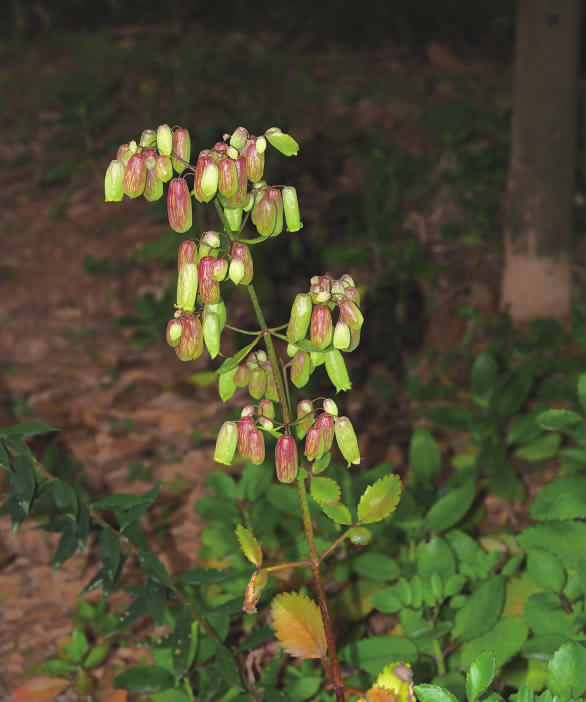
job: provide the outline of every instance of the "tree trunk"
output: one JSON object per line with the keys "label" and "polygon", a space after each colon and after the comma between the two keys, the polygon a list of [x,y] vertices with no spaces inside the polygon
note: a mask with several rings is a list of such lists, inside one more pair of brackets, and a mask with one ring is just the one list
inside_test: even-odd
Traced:
{"label": "tree trunk", "polygon": [[537,317],[562,318],[568,314],[571,300],[570,247],[575,170],[578,61],[581,9],[581,0],[518,0],[513,101],[512,144],[505,212],[505,268],[502,286],[502,306],[508,306],[513,321],[522,321]]}

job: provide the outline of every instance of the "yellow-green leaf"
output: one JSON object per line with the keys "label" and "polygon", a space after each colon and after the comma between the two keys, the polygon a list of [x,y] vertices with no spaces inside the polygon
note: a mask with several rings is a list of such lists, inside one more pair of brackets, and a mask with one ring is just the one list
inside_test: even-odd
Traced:
{"label": "yellow-green leaf", "polygon": [[395,509],[399,501],[401,492],[401,482],[397,475],[391,474],[380,479],[366,489],[361,498],[358,507],[358,518],[361,523],[371,523],[380,521],[390,515]]}
{"label": "yellow-green leaf", "polygon": [[312,498],[321,504],[335,505],[339,502],[341,490],[339,485],[333,479],[322,477],[313,477],[311,483],[310,491]]}
{"label": "yellow-green leaf", "polygon": [[275,597],[271,606],[272,625],[283,648],[292,656],[303,659],[316,658],[323,658],[327,651],[327,643],[320,612],[318,605],[306,596],[296,593],[283,593]]}
{"label": "yellow-green leaf", "polygon": [[323,511],[330,519],[339,524],[348,525],[352,525],[352,518],[349,509],[344,504],[340,503],[335,505],[322,504],[320,505]]}
{"label": "yellow-green leaf", "polygon": [[235,531],[240,544],[241,549],[245,557],[256,566],[261,567],[263,558],[261,547],[255,536],[246,528],[239,524]]}

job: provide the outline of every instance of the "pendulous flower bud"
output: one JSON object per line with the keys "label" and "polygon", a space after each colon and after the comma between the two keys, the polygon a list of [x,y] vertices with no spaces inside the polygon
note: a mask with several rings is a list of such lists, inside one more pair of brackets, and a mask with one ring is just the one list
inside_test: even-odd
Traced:
{"label": "pendulous flower bud", "polygon": [[351,389],[351,384],[344,359],[341,353],[338,349],[329,349],[325,354],[325,359],[326,371],[337,392],[342,391],[346,391]]}
{"label": "pendulous flower bud", "polygon": [[143,148],[141,155],[145,164],[147,171],[155,169],[156,159],[156,148]]}
{"label": "pendulous flower bud", "polygon": [[196,263],[183,263],[178,274],[176,307],[191,313],[194,309],[198,286],[198,268]]}
{"label": "pendulous flower bud", "polygon": [[192,225],[192,211],[191,196],[186,181],[182,178],[175,178],[170,181],[168,190],[167,203],[169,223],[171,229],[179,233],[183,233],[189,230]]}
{"label": "pendulous flower bud", "polygon": [[267,379],[266,372],[261,368],[252,368],[250,375],[248,389],[249,393],[253,398],[258,400],[262,398],[266,391]]}
{"label": "pendulous flower bud", "polygon": [[[232,254],[231,267],[235,260],[243,265],[244,269],[244,273],[237,284],[248,285],[252,282],[253,276],[253,263],[251,254],[247,245],[239,242],[233,245],[232,250]],[[240,273],[240,268],[238,264],[235,270]],[[234,278],[230,270],[229,274],[234,283]]]}
{"label": "pendulous flower bud", "polygon": [[152,202],[160,199],[163,195],[163,184],[156,176],[154,169],[147,169],[145,186],[143,194],[144,197],[147,201]]}
{"label": "pendulous flower bud", "polygon": [[270,419],[274,419],[275,415],[274,403],[270,400],[265,398],[266,399],[261,399],[258,406],[259,412],[263,417]]}
{"label": "pendulous flower bud", "polygon": [[217,189],[224,197],[230,197],[236,194],[238,189],[238,175],[235,163],[230,157],[220,158],[218,165],[218,180]]}
{"label": "pendulous flower bud", "polygon": [[210,312],[214,312],[218,317],[219,322],[220,326],[220,333],[222,332],[225,326],[227,317],[225,302],[221,299],[216,303],[207,303],[206,307]]}
{"label": "pendulous flower bud", "polygon": [[278,480],[285,483],[291,483],[296,477],[298,469],[298,456],[296,443],[294,437],[290,435],[281,435],[277,441],[275,452],[276,475]]}
{"label": "pendulous flower bud", "polygon": [[276,216],[275,225],[271,233],[271,236],[277,236],[282,233],[283,227],[283,204],[280,190],[271,186],[266,192],[265,196],[274,203],[276,211]]}
{"label": "pendulous flower bud", "polygon": [[297,406],[297,422],[295,426],[296,434],[299,439],[302,439],[306,434],[309,428],[312,426],[314,418],[313,405],[311,401],[307,399],[304,399],[299,402]]}
{"label": "pendulous flower bud", "polygon": [[311,367],[310,354],[304,351],[298,350],[293,358],[291,369],[291,380],[296,387],[300,388],[305,386],[309,380],[312,368]]}
{"label": "pendulous flower bud", "polygon": [[249,180],[254,183],[262,179],[264,171],[264,153],[259,153],[256,147],[256,141],[249,138],[246,148],[245,154],[247,175]]}
{"label": "pendulous flower bud", "polygon": [[220,353],[220,338],[221,334],[220,325],[220,321],[216,313],[209,310],[209,305],[205,305],[202,314],[202,321],[203,337],[206,348],[211,358],[213,359]]}
{"label": "pendulous flower bud", "polygon": [[333,444],[334,434],[334,418],[329,412],[324,412],[318,416],[315,422],[315,426],[323,432],[325,450],[329,452]]}
{"label": "pendulous flower bud", "polygon": [[275,228],[277,219],[277,209],[274,201],[267,196],[267,190],[259,199],[257,199],[253,208],[252,217],[254,223],[260,236],[270,236]]}
{"label": "pendulous flower bud", "polygon": [[238,429],[236,423],[232,421],[227,421],[222,424],[217,437],[214,455],[214,461],[227,465],[231,465],[235,454],[238,438]]}
{"label": "pendulous flower bud", "polygon": [[357,305],[347,299],[343,299],[338,304],[341,317],[346,323],[351,330],[359,330],[363,323],[364,319]]}
{"label": "pendulous flower bud", "polygon": [[286,334],[288,340],[292,345],[305,337],[307,333],[311,319],[313,306],[311,296],[305,292],[301,294],[297,294],[292,306],[290,318],[287,329]]}
{"label": "pendulous flower bud", "polygon": [[251,463],[258,465],[263,464],[265,457],[265,446],[263,434],[258,428],[253,428],[248,434],[248,457]]}
{"label": "pendulous flower bud", "polygon": [[117,151],[116,160],[122,160],[125,166],[133,152],[130,150],[128,142],[119,146]]}
{"label": "pendulous flower bud", "polygon": [[171,155],[173,148],[173,134],[168,124],[164,124],[157,127],[156,138],[156,144],[160,155],[169,157]]}
{"label": "pendulous flower bud", "polygon": [[248,136],[248,132],[246,128],[242,127],[238,127],[233,133],[230,138],[230,145],[239,150],[245,146]]}
{"label": "pendulous flower bud", "polygon": [[196,166],[194,180],[194,194],[199,201],[207,203],[214,197],[217,191],[218,181],[219,176],[218,167],[214,160],[206,152],[202,152],[199,157]]}
{"label": "pendulous flower bud", "polygon": [[122,160],[116,159],[117,160],[112,160],[107,169],[105,177],[105,201],[107,202],[122,201],[124,194],[123,183],[125,171],[125,167]]}
{"label": "pendulous flower bud", "polygon": [[135,153],[130,158],[126,166],[123,179],[123,190],[126,195],[131,198],[136,198],[143,194],[146,181],[146,174],[147,170],[143,160],[141,154]]}
{"label": "pendulous flower bud", "polygon": [[156,176],[160,181],[164,183],[169,181],[172,177],[173,173],[172,163],[170,157],[163,155],[158,155],[155,160],[155,167],[154,171]]}
{"label": "pendulous flower bud", "polygon": [[139,142],[139,146],[145,148],[153,147],[156,145],[157,135],[156,131],[152,129],[145,129],[142,133]]}
{"label": "pendulous flower bud", "polygon": [[172,163],[173,167],[177,173],[181,174],[189,162],[191,153],[191,147],[190,136],[188,130],[183,128],[177,128],[173,133],[172,151],[178,158],[174,156],[172,158]]}
{"label": "pendulous flower bud", "polygon": [[274,402],[279,402],[279,398],[274,377],[272,371],[270,367],[270,362],[268,362],[269,368],[265,369],[267,374],[267,384],[265,394],[266,399],[268,399]]}
{"label": "pendulous flower bud", "polygon": [[249,199],[247,190],[248,184],[248,178],[246,168],[246,161],[244,157],[239,157],[233,160],[237,173],[238,187],[236,192],[233,196],[226,198],[226,204],[228,208],[244,208],[247,204]]}
{"label": "pendulous flower bud", "polygon": [[359,291],[356,287],[347,285],[344,291],[345,296],[348,300],[352,302],[358,307],[360,307],[360,295]]}
{"label": "pendulous flower bud", "polygon": [[245,363],[240,365],[236,371],[234,378],[234,382],[236,386],[241,388],[247,386],[249,382],[251,370],[249,365]]}
{"label": "pendulous flower bud", "polygon": [[228,261],[223,258],[216,258],[212,267],[212,275],[213,279],[219,282],[225,280],[228,269]]}
{"label": "pendulous flower bud", "polygon": [[310,462],[321,457],[325,451],[325,444],[323,432],[317,426],[312,426],[307,430],[305,445],[305,456]]}
{"label": "pendulous flower bud", "polygon": [[170,320],[167,326],[166,333],[166,343],[174,349],[180,342],[183,326],[183,321],[181,317],[177,318]]}
{"label": "pendulous flower bud", "polygon": [[192,240],[184,240],[180,246],[178,253],[178,271],[180,271],[183,264],[188,263],[197,263],[198,251],[196,242]]}
{"label": "pendulous flower bud", "polygon": [[345,416],[336,417],[334,429],[336,441],[341,452],[348,464],[359,464],[361,460],[355,431],[349,418]]}
{"label": "pendulous flower bud", "polygon": [[181,361],[186,361],[195,360],[200,357],[203,352],[203,335],[200,319],[192,316],[185,316],[183,319],[183,327],[180,342],[175,348],[175,353]]}
{"label": "pendulous flower bud", "polygon": [[224,215],[229,224],[231,232],[239,232],[241,228],[242,224],[242,218],[243,212],[242,208],[233,208],[225,207],[224,210]]}
{"label": "pendulous flower bud", "polygon": [[248,439],[250,432],[256,428],[254,420],[252,416],[243,416],[238,421],[238,436],[237,445],[240,455],[247,458],[249,457],[249,448]]}
{"label": "pendulous flower bud", "polygon": [[333,325],[331,313],[327,306],[318,304],[313,309],[310,326],[310,340],[318,349],[324,349],[329,346],[332,340],[333,330]]}
{"label": "pendulous flower bud", "polygon": [[297,232],[303,227],[303,223],[301,222],[296,189],[291,186],[284,186],[282,190],[282,197],[285,220],[287,231],[292,232]]}
{"label": "pendulous flower bud", "polygon": [[347,323],[343,319],[339,319],[335,326],[333,334],[333,344],[334,348],[344,351],[348,349],[350,345],[351,335],[351,331]]}
{"label": "pendulous flower bud", "polygon": [[219,282],[213,279],[214,262],[217,260],[210,256],[204,256],[199,259],[198,273],[201,299],[204,304],[220,302],[220,291]]}

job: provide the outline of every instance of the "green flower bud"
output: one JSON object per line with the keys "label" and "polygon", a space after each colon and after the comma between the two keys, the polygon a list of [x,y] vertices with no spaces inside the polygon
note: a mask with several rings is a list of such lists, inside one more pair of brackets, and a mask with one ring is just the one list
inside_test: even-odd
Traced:
{"label": "green flower bud", "polygon": [[315,368],[325,363],[325,353],[320,351],[311,351],[310,354],[312,365]]}
{"label": "green flower bud", "polygon": [[172,229],[179,233],[183,233],[189,230],[192,225],[192,211],[191,196],[186,181],[182,178],[175,178],[170,181],[168,192],[167,200],[169,224]]}
{"label": "green flower bud", "polygon": [[351,390],[351,383],[348,374],[345,362],[339,350],[335,349],[332,349],[325,352],[325,363],[328,376],[335,387],[337,392]]}
{"label": "green flower bud", "polygon": [[239,232],[241,228],[243,211],[242,208],[230,208],[226,207],[224,210],[224,214],[232,232]]}
{"label": "green flower bud", "polygon": [[322,304],[318,304],[313,308],[310,325],[310,340],[318,349],[324,349],[328,347],[332,341],[333,329],[333,325],[331,313],[328,307]]}
{"label": "green flower bud", "polygon": [[250,374],[248,389],[250,396],[258,400],[264,396],[266,390],[267,378],[265,371],[261,368],[253,368]]}
{"label": "green flower bud", "polygon": [[221,244],[221,238],[219,233],[214,231],[205,231],[201,238],[201,245],[204,245],[208,247],[208,251],[203,255],[208,255],[210,249],[218,249]]}
{"label": "green flower bud", "polygon": [[343,299],[338,304],[340,312],[341,318],[346,322],[350,329],[356,330],[360,329],[364,321],[363,316],[356,304],[347,299]]}
{"label": "green flower bud", "polygon": [[348,466],[352,464],[359,464],[361,460],[356,435],[351,422],[348,417],[342,416],[336,418],[334,427],[335,437],[340,451],[347,462]]}
{"label": "green flower bud", "polygon": [[226,311],[226,307],[224,301],[220,299],[217,303],[208,303],[205,308],[218,316],[220,327],[220,333],[222,332],[225,326],[227,315]]}
{"label": "green flower bud", "polygon": [[223,258],[216,258],[212,267],[212,278],[219,282],[225,280],[228,270],[228,261]]}
{"label": "green flower bud", "polygon": [[358,307],[360,307],[360,294],[357,288],[349,285],[345,287],[344,292],[345,296],[348,300],[352,302]]}
{"label": "green flower bud", "polygon": [[192,316],[187,316],[183,318],[184,322],[180,342],[175,348],[175,353],[181,361],[186,361],[195,360],[201,356],[203,352],[203,335],[201,323],[199,319]]}
{"label": "green flower bud", "polygon": [[293,344],[306,336],[311,319],[313,306],[310,294],[304,293],[296,295],[295,299],[292,306],[290,318],[287,329],[286,335],[289,342]]}
{"label": "green flower bud", "polygon": [[164,183],[169,181],[172,177],[173,173],[172,163],[170,157],[163,155],[158,155],[155,160],[155,167],[154,171],[156,176],[160,181]]}
{"label": "green flower bud", "polygon": [[265,398],[266,399],[261,399],[258,406],[260,414],[264,417],[270,419],[274,419],[275,415],[274,403],[270,400]]}
{"label": "green flower bud", "polygon": [[181,317],[175,318],[169,321],[166,331],[166,343],[174,349],[180,342],[183,326],[183,321]]}
{"label": "green flower bud", "polygon": [[218,281],[214,280],[213,275],[213,271],[215,259],[210,256],[205,256],[200,258],[198,268],[198,273],[201,299],[204,304],[220,302],[220,290]]}
{"label": "green flower bud", "polygon": [[207,203],[216,195],[218,184],[219,175],[218,166],[215,162],[206,152],[202,152],[199,157],[196,166],[194,180],[194,190],[196,198],[200,201]]}
{"label": "green flower bud", "polygon": [[[253,276],[253,261],[248,247],[245,243],[236,242],[232,248],[232,263],[235,259],[242,262],[244,266],[244,274],[239,283],[243,285],[248,285],[252,282]],[[233,280],[232,276],[229,277]]]}
{"label": "green flower bud", "polygon": [[228,274],[230,279],[235,285],[239,285],[243,279],[245,274],[245,269],[244,262],[240,259],[232,258],[229,266],[229,270]]}
{"label": "green flower bud", "polygon": [[220,323],[218,315],[208,309],[209,305],[205,305],[202,314],[202,319],[203,337],[205,345],[210,356],[213,360],[217,356],[220,351],[220,337],[221,333],[220,328]]}
{"label": "green flower bud", "polygon": [[336,403],[331,399],[328,398],[323,400],[323,407],[326,413],[330,414],[334,417],[338,417],[338,409]]}
{"label": "green flower bud", "polygon": [[351,352],[355,350],[359,344],[360,340],[360,334],[361,334],[360,330],[351,330],[351,334],[350,345],[346,351]]}
{"label": "green flower bud", "polygon": [[116,160],[122,160],[125,166],[133,152],[130,150],[128,142],[119,146],[117,151]]}
{"label": "green flower bud", "polygon": [[123,182],[125,171],[123,160],[112,160],[107,169],[105,177],[105,201],[107,202],[122,201],[124,195]]}
{"label": "green flower bud", "polygon": [[266,150],[267,144],[266,138],[264,136],[260,136],[256,138],[256,149],[259,154],[263,154]]}
{"label": "green flower bud", "polygon": [[227,465],[231,465],[236,451],[238,436],[238,428],[235,422],[229,421],[222,424],[217,437],[214,455],[214,461]]}
{"label": "green flower bud", "polygon": [[[302,439],[306,434],[309,428],[312,426],[314,418],[313,405],[311,401],[307,399],[304,399],[299,402],[297,406],[297,422],[295,426],[296,434],[299,439]],[[332,438],[333,436],[333,423],[332,425]]]}
{"label": "green flower bud", "polygon": [[239,157],[233,160],[237,174],[238,187],[236,193],[232,196],[226,198],[226,206],[229,208],[244,208],[249,203],[249,194],[247,190],[248,186],[248,178],[246,168],[246,161],[244,157]]}
{"label": "green flower bud", "polygon": [[297,232],[304,226],[300,219],[300,214],[296,189],[291,186],[286,186],[282,188],[282,195],[284,214],[287,231],[292,232]]}
{"label": "green flower bud", "polygon": [[146,176],[147,170],[141,154],[136,153],[131,156],[125,168],[123,180],[123,189],[125,194],[131,198],[136,198],[143,194],[146,181]]}
{"label": "green flower bud", "polygon": [[266,191],[259,199],[257,199],[253,208],[253,221],[260,236],[270,236],[275,229],[277,218],[277,209],[275,204],[267,195]]}
{"label": "green flower bud", "polygon": [[148,170],[147,168],[146,180],[143,195],[146,200],[150,202],[158,200],[163,196],[163,183],[156,177],[154,169]]}
{"label": "green flower bud", "polygon": [[144,148],[153,147],[156,145],[157,138],[157,134],[155,130],[151,129],[146,129],[142,132],[139,143],[139,146]]}
{"label": "green flower bud", "polygon": [[276,475],[278,480],[285,483],[290,483],[294,481],[296,477],[298,469],[298,456],[296,443],[294,438],[290,435],[281,435],[277,441],[275,452]]}
{"label": "green flower bud", "polygon": [[351,335],[351,331],[347,323],[343,319],[339,319],[335,326],[333,336],[333,345],[335,349],[343,350],[344,351],[348,349],[350,345]]}
{"label": "green flower bud", "polygon": [[264,153],[259,153],[256,147],[256,140],[249,139],[246,148],[245,154],[247,175],[249,180],[254,183],[259,181],[262,179],[264,170]]}
{"label": "green flower bud", "polygon": [[194,309],[198,286],[198,266],[194,263],[184,263],[179,270],[177,286],[177,301],[176,306],[181,309],[191,313]]}
{"label": "green flower bud", "polygon": [[191,153],[191,147],[190,136],[188,130],[183,128],[177,128],[173,133],[173,138],[172,151],[175,156],[172,156],[172,163],[173,167],[177,173],[181,174],[189,162]]}
{"label": "green flower bud", "polygon": [[247,142],[248,136],[248,132],[246,128],[242,127],[238,127],[233,133],[230,138],[230,145],[239,150],[243,148]]}
{"label": "green flower bud", "polygon": [[173,148],[173,134],[168,124],[163,124],[158,127],[156,134],[156,144],[160,155],[169,157],[171,155]]}
{"label": "green flower bud", "polygon": [[249,384],[250,375],[251,371],[249,364],[241,364],[238,368],[234,376],[234,382],[236,386],[240,388],[245,387]]}
{"label": "green flower bud", "polygon": [[224,197],[230,197],[236,194],[238,189],[238,174],[234,161],[228,157],[219,160],[218,164],[218,180],[217,189]]}
{"label": "green flower bud", "polygon": [[279,398],[274,377],[272,371],[267,371],[267,384],[265,394],[266,399],[268,399],[274,402],[279,402]]}
{"label": "green flower bud", "polygon": [[294,385],[298,388],[304,387],[309,380],[311,373],[311,363],[309,353],[299,350],[294,356],[291,368],[291,379]]}
{"label": "green flower bud", "polygon": [[355,284],[353,278],[348,274],[344,274],[339,278],[346,287],[350,286],[355,287]]}

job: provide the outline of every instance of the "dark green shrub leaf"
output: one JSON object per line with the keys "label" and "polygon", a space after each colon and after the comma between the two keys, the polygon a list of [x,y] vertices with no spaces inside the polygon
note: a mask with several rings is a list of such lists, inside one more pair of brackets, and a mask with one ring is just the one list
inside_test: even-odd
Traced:
{"label": "dark green shrub leaf", "polygon": [[527,443],[536,439],[542,432],[540,427],[535,420],[539,412],[531,412],[531,413],[517,417],[510,426],[507,432],[507,443]]}
{"label": "dark green shrub leaf", "polygon": [[551,408],[541,413],[537,416],[536,421],[538,425],[547,430],[559,430],[570,429],[583,423],[584,419],[577,413],[571,410],[563,409],[555,409]]}
{"label": "dark green shrub leaf", "polygon": [[110,643],[102,643],[93,647],[89,652],[83,663],[83,669],[90,670],[101,665],[106,659],[110,650]]}
{"label": "dark green shrub leaf", "polygon": [[524,617],[502,617],[491,630],[479,637],[463,644],[461,648],[454,655],[453,664],[459,667],[465,667],[471,664],[479,654],[487,650],[494,651],[497,667],[498,669],[519,652],[528,635],[528,627]]}
{"label": "dark green shrub leaf", "polygon": [[82,629],[78,627],[75,627],[72,632],[71,643],[68,647],[69,649],[69,656],[74,663],[81,663],[88,652],[89,647],[87,639]]}
{"label": "dark green shrub leaf", "polygon": [[439,536],[434,536],[427,542],[423,541],[417,546],[416,557],[417,570],[420,576],[425,580],[429,580],[434,572],[438,573],[444,582],[448,580],[456,571],[456,564],[453,551],[443,538]]}
{"label": "dark green shrub leaf", "polygon": [[339,657],[343,662],[366,671],[373,676],[377,676],[390,661],[403,660],[407,662],[414,663],[417,657],[417,650],[415,646],[409,639],[389,636],[379,636],[364,639],[344,646],[339,652]]}
{"label": "dark green shrub leaf", "polygon": [[378,480],[372,485],[368,486],[360,499],[358,507],[358,517],[359,521],[365,524],[381,521],[391,514],[395,509],[399,501],[401,493],[401,482],[397,475],[392,474],[384,477]]}
{"label": "dark green shrub leaf", "polygon": [[52,567],[52,571],[56,570],[75,553],[78,547],[77,533],[77,529],[76,525],[73,521],[69,520],[57,545],[54,556]]}
{"label": "dark green shrub leaf", "polygon": [[441,455],[438,447],[432,436],[426,429],[419,427],[414,432],[410,443],[409,462],[413,479],[419,484],[429,487],[438,476],[441,469]]}
{"label": "dark green shrub leaf", "polygon": [[273,478],[273,473],[264,465],[256,465],[251,463],[247,463],[244,468],[241,479],[238,484],[238,497],[252,501],[256,501],[267,489],[272,484]]}
{"label": "dark green shrub leaf", "polygon": [[205,482],[215,494],[218,498],[235,499],[238,495],[238,488],[233,478],[224,472],[216,471],[207,475]]}
{"label": "dark green shrub leaf", "polygon": [[175,687],[175,682],[174,677],[171,672],[163,668],[156,666],[137,666],[124,671],[114,679],[114,689],[124,689],[136,694],[149,694]]}
{"label": "dark green shrub leaf", "polygon": [[235,578],[240,577],[241,573],[232,568],[215,569],[213,568],[196,568],[180,574],[176,576],[176,579],[187,584],[198,585],[202,585],[213,584],[227,581]]}
{"label": "dark green shrub leaf", "polygon": [[521,654],[526,658],[535,658],[541,660],[545,658],[550,658],[557,649],[569,639],[565,635],[557,633],[545,633],[536,635],[526,641],[521,650]]}
{"label": "dark green shrub leaf", "polygon": [[111,632],[113,635],[121,632],[129,627],[138,620],[148,611],[149,605],[149,599],[146,590],[139,594],[126,610],[122,614],[118,623]]}
{"label": "dark green shrub leaf", "polygon": [[301,516],[300,508],[296,490],[287,485],[279,484],[280,485],[273,484],[266,490],[266,496],[270,504],[280,511],[297,516]]}
{"label": "dark green shrub leaf", "polygon": [[168,587],[172,585],[171,579],[164,564],[150,551],[141,551],[138,555],[139,563],[146,573],[156,581]]}
{"label": "dark green shrub leaf", "polygon": [[509,417],[517,413],[524,404],[531,388],[533,384],[534,378],[532,374],[526,370],[515,369],[515,370],[502,377],[491,398],[491,406],[498,414],[504,417]]}
{"label": "dark green shrub leaf", "polygon": [[524,605],[525,616],[529,626],[535,634],[552,633],[564,634],[569,638],[573,637],[580,625],[576,618],[564,610],[559,596],[552,592],[538,592],[529,596]]}
{"label": "dark green shrub leaf", "polygon": [[479,354],[475,360],[471,372],[470,382],[471,386],[471,398],[479,405],[485,407],[489,406],[490,397],[495,388],[498,371],[498,367],[496,361],[490,352],[484,351]]}
{"label": "dark green shrub leaf", "polygon": [[58,479],[51,484],[56,505],[63,510],[71,513],[77,518],[78,506],[78,502],[75,490],[67,483],[62,480]]}
{"label": "dark green shrub leaf", "polygon": [[580,698],[586,690],[586,654],[584,647],[573,641],[569,641],[561,646],[549,662],[547,670],[547,686],[552,693],[563,698]]}
{"label": "dark green shrub leaf", "polygon": [[581,374],[578,381],[577,391],[578,395],[578,399],[583,410],[586,410],[586,374]]}
{"label": "dark green shrub leaf", "polygon": [[149,578],[145,587],[145,593],[148,603],[148,609],[152,616],[157,626],[163,626],[165,619],[165,614],[167,603],[167,595],[166,588],[158,582],[152,578]]}
{"label": "dark green shrub leaf", "polygon": [[275,633],[271,626],[264,626],[248,635],[235,651],[237,653],[256,648],[267,642],[275,637]]}
{"label": "dark green shrub leaf", "polygon": [[110,579],[113,579],[118,568],[121,555],[121,546],[118,536],[109,528],[103,528],[100,535],[99,542],[99,552],[104,568]]}
{"label": "dark green shrub leaf", "polygon": [[376,592],[372,595],[372,603],[375,608],[384,613],[394,613],[399,611],[404,606],[395,593],[395,587],[390,587],[383,590]]}
{"label": "dark green shrub leaf", "polygon": [[232,501],[218,497],[213,496],[201,498],[197,501],[196,508],[198,513],[205,522],[223,521],[235,523],[241,518],[241,514],[236,504]]}
{"label": "dark green shrub leaf", "polygon": [[427,514],[425,518],[425,529],[432,532],[439,532],[444,531],[451,527],[461,520],[466,514],[470,508],[475,496],[475,486],[473,480],[466,483],[436,501]]}
{"label": "dark green shrub leaf", "polygon": [[322,683],[322,677],[317,677],[304,676],[287,685],[286,691],[289,702],[304,702],[315,696]]}
{"label": "dark green shrub leaf", "polygon": [[583,524],[569,520],[552,520],[526,528],[517,538],[520,547],[527,551],[533,547],[541,547],[557,555],[566,569],[573,569],[578,567],[583,563],[586,546],[586,535]]}
{"label": "dark green shrub leaf", "polygon": [[216,660],[218,669],[220,674],[226,683],[232,687],[238,689],[242,689],[239,671],[237,664],[231,652],[226,647],[219,643],[216,648]]}
{"label": "dark green shrub leaf", "polygon": [[141,496],[130,493],[118,493],[106,497],[93,504],[93,508],[98,509],[121,509],[128,510],[137,506],[150,504],[154,501],[146,495]]}
{"label": "dark green shrub leaf", "polygon": [[529,462],[542,462],[555,456],[559,449],[561,442],[561,434],[545,434],[534,441],[518,448],[514,455]]}
{"label": "dark green shrub leaf", "polygon": [[505,592],[503,576],[495,576],[483,583],[471,595],[456,615],[453,635],[467,641],[476,638],[490,630],[497,620],[502,610]]}
{"label": "dark green shrub leaf", "polygon": [[333,479],[322,477],[313,477],[311,481],[310,494],[315,501],[321,504],[335,505],[339,502],[341,490],[339,485]]}
{"label": "dark green shrub leaf", "polygon": [[392,558],[381,553],[369,551],[361,554],[352,560],[352,569],[359,574],[374,580],[388,581],[397,578],[400,573],[400,568],[396,561]]}
{"label": "dark green shrub leaf", "polygon": [[22,437],[45,433],[56,432],[60,431],[59,429],[43,423],[34,421],[29,421],[16,424],[8,428],[0,429],[0,438],[9,437]]}
{"label": "dark green shrub leaf", "polygon": [[[529,509],[530,516],[536,520],[540,520],[586,518],[586,501],[584,497],[584,475],[572,475],[557,479],[547,485],[538,493]],[[582,460],[584,456],[582,451]]]}
{"label": "dark green shrub leaf", "polygon": [[414,690],[416,697],[419,702],[458,702],[458,699],[450,692],[444,688],[436,685],[427,684],[415,685]]}
{"label": "dark green shrub leaf", "polygon": [[481,694],[487,690],[493,679],[496,671],[496,663],[494,655],[491,651],[485,651],[474,660],[469,669],[466,676],[466,694],[469,701],[470,702],[478,698]]}
{"label": "dark green shrub leaf", "polygon": [[453,431],[468,431],[470,419],[470,410],[463,407],[456,407],[447,405],[443,407],[426,408],[424,411],[425,416],[433,423],[438,426]]}
{"label": "dark green shrub leaf", "polygon": [[36,486],[36,478],[33,466],[29,459],[22,455],[13,457],[12,464],[15,472],[8,472],[8,478],[12,491],[12,495],[16,500],[25,513],[28,513],[33,500]]}
{"label": "dark green shrub leaf", "polygon": [[171,637],[171,646],[173,671],[177,680],[189,668],[191,653],[195,654],[195,649],[193,639],[194,629],[197,634],[197,624],[193,628],[191,617],[186,607],[182,607],[176,618],[176,625]]}
{"label": "dark green shrub leaf", "polygon": [[529,574],[535,583],[547,591],[562,592],[566,582],[566,573],[562,564],[558,558],[552,553],[540,548],[530,548],[527,554],[527,567]]}

